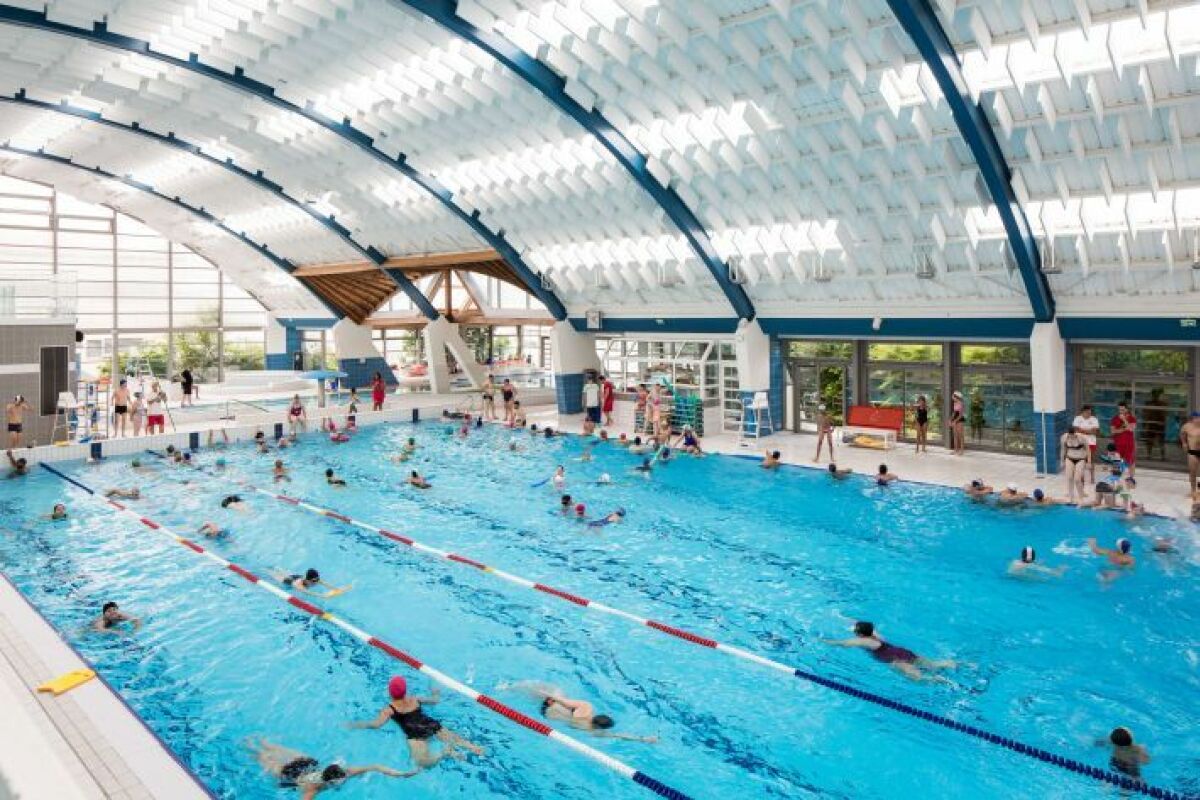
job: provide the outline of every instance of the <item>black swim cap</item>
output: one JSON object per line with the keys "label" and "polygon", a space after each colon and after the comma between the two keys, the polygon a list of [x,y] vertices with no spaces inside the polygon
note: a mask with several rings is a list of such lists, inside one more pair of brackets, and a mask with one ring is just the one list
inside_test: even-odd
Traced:
{"label": "black swim cap", "polygon": [[831,473],[835,473],[837,472],[837,468],[836,464],[832,463],[828,465],[828,471]]}
{"label": "black swim cap", "polygon": [[855,623],[853,630],[855,634],[862,637],[871,637],[874,633],[874,627],[873,623],[866,621],[859,621]]}
{"label": "black swim cap", "polygon": [[111,609],[116,609],[119,605],[115,602],[110,601],[103,604],[102,608],[102,612],[106,612]]}
{"label": "black swim cap", "polygon": [[592,727],[599,729],[611,729],[614,725],[614,721],[609,715],[599,714],[593,717],[592,722]]}
{"label": "black swim cap", "polygon": [[888,473],[888,468],[886,464],[880,464],[878,472],[882,475]]}
{"label": "black swim cap", "polygon": [[310,582],[314,582],[319,580],[320,576],[318,570],[311,568],[306,571],[305,576],[305,580]]}
{"label": "black swim cap", "polygon": [[1110,734],[1110,742],[1117,746],[1126,747],[1133,745],[1133,737],[1131,732],[1128,728],[1122,727],[1116,727]]}
{"label": "black swim cap", "polygon": [[327,478],[333,476],[334,472],[332,468],[327,468],[325,471],[325,475]]}
{"label": "black swim cap", "polygon": [[334,764],[327,767],[322,771],[321,776],[323,782],[330,783],[344,780],[348,777],[346,771],[339,765]]}

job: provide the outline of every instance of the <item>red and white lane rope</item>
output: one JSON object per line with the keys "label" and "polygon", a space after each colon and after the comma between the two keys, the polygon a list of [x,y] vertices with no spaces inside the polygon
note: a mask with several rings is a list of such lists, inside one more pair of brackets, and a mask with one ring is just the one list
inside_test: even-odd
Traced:
{"label": "red and white lane rope", "polygon": [[735,646],[723,643],[669,624],[646,618],[581,596],[577,594],[527,579],[480,562],[474,559],[429,545],[387,529],[358,520],[330,509],[324,508],[300,499],[258,487],[248,482],[237,481],[242,487],[316,514],[327,517],[381,536],[425,554],[473,568],[519,586],[545,594],[587,609],[614,616],[700,646],[713,649],[790,675],[795,675],[796,667],[781,663]]}
{"label": "red and white lane rope", "polygon": [[[374,648],[424,674],[437,683],[532,731],[595,761],[610,770],[669,800],[690,800],[689,796],[596,749],[478,691],[324,609],[291,594],[282,588],[235,563],[229,561],[191,540],[175,533],[166,527],[117,501],[103,498],[83,483],[42,462],[45,469],[84,491],[98,502],[131,517],[147,528],[189,549],[294,607],[339,628],[357,640]],[[348,518],[329,512],[330,516],[349,522]]]}

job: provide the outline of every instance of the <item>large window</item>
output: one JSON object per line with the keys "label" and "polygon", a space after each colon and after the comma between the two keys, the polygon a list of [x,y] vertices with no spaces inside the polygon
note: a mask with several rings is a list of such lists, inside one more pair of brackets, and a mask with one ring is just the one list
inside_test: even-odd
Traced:
{"label": "large window", "polygon": [[1138,423],[1136,441],[1138,462],[1178,467],[1185,462],[1178,434],[1191,408],[1195,408],[1195,350],[1187,348],[1141,348],[1106,346],[1084,346],[1076,349],[1078,404],[1091,403],[1101,423],[1102,446],[1107,442],[1112,418],[1116,416],[1118,402],[1128,403]]}
{"label": "large window", "polygon": [[[85,337],[81,350],[84,375],[109,374],[116,356],[119,371],[149,369],[158,377],[171,376],[188,367],[204,382],[221,379],[223,368],[262,368],[267,313],[261,304],[224,277],[207,259],[183,246],[165,239],[140,221],[104,206],[82,202],[41,184],[0,176],[0,313],[37,314],[40,308],[25,307],[40,303],[49,308],[63,308],[50,297],[68,283],[74,286],[72,306]],[[236,348],[223,354],[223,345]]]}
{"label": "large window", "polygon": [[944,348],[941,344],[918,343],[888,343],[868,343],[867,348],[868,367],[867,380],[868,403],[872,405],[900,407],[904,409],[904,427],[900,435],[907,439],[916,439],[916,407],[919,397],[925,397],[929,413],[928,441],[939,442],[942,438],[942,427],[944,359]]}

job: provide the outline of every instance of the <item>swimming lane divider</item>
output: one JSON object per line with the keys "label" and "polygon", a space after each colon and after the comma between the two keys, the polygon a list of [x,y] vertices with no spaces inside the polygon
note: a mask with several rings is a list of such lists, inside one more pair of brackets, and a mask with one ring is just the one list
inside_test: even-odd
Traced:
{"label": "swimming lane divider", "polygon": [[232,479],[244,488],[321,516],[325,516],[405,545],[425,554],[468,566],[519,586],[546,594],[581,607],[616,616],[682,640],[764,666],[814,684],[972,737],[1065,770],[1128,790],[1164,800],[1190,800],[1185,795],[1149,785],[1140,781],[1069,758],[903,703],[858,688],[671,625],[645,618],[605,604],[501,570],[465,556],[440,549],[386,529],[347,516],[300,499],[261,488],[245,481]]}
{"label": "swimming lane divider", "polygon": [[691,800],[690,796],[598,750],[482,693],[421,661],[410,654],[307,601],[294,596],[280,587],[237,564],[227,560],[199,544],[140,514],[120,502],[102,497],[89,487],[43,462],[41,467],[87,493],[98,502],[135,519],[144,526],[204,557],[290,605],[342,630],[357,640],[424,674],[437,683],[475,702],[493,712],[598,763],[602,766],[668,800]]}

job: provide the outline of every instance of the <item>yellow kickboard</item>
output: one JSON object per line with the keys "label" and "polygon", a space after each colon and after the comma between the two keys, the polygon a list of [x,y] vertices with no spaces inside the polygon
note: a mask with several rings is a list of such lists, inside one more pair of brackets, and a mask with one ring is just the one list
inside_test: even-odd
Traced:
{"label": "yellow kickboard", "polygon": [[60,695],[95,678],[96,674],[92,669],[79,669],[64,674],[37,687],[37,692],[49,692],[56,696]]}

